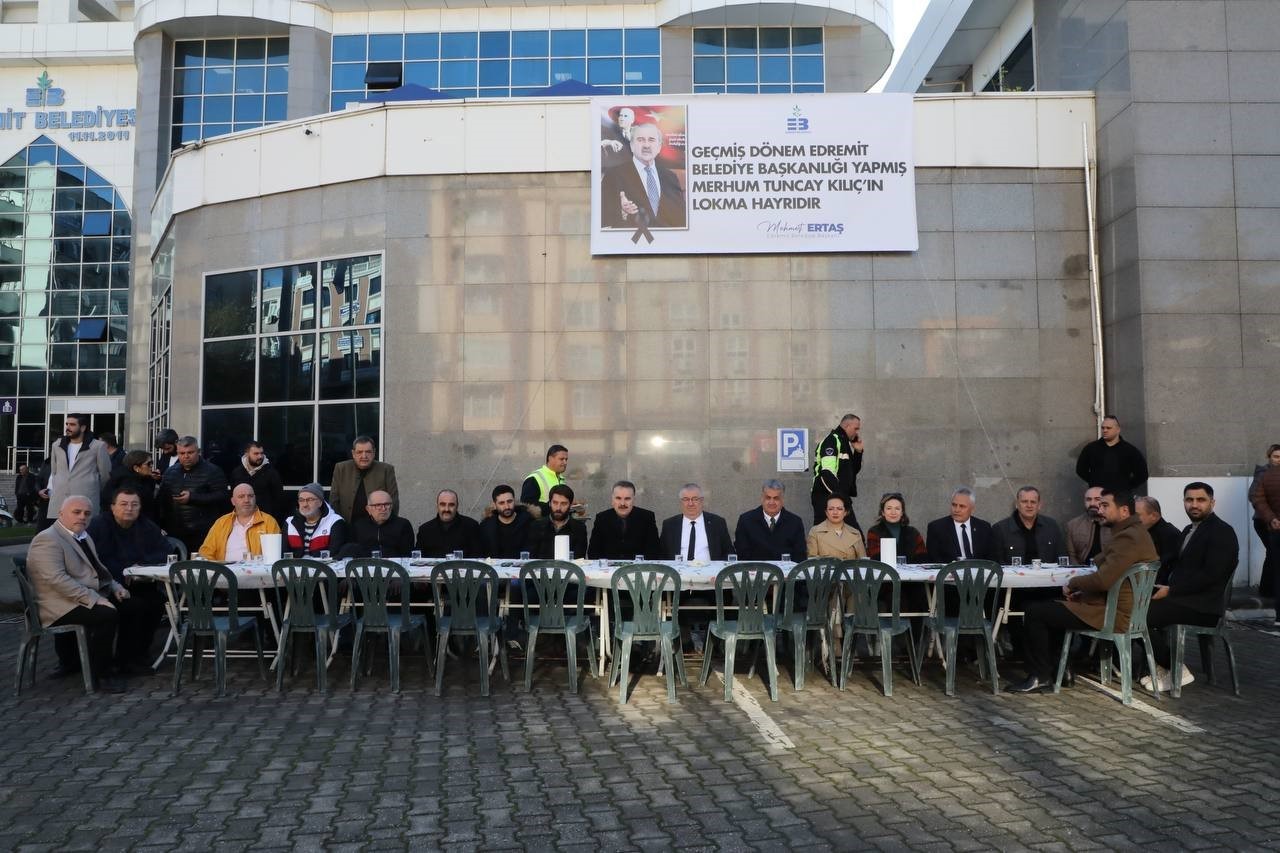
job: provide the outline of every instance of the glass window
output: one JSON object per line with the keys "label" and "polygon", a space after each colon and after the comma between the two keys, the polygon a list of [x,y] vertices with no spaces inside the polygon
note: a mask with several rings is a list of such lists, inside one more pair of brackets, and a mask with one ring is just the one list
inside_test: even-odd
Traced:
{"label": "glass window", "polygon": [[660,31],[656,28],[627,28],[625,32],[625,51],[628,56],[645,55],[660,55]]}
{"label": "glass window", "polygon": [[[172,112],[173,124],[171,147],[176,148],[191,142],[241,129],[260,127],[269,122],[283,120],[287,114],[285,107],[288,87],[288,38],[250,38],[175,42]],[[365,36],[351,37],[338,36],[333,41],[335,59],[344,54],[359,54],[361,60],[365,51]],[[261,96],[269,91],[280,98],[264,102]],[[253,96],[242,100],[239,96]]]}
{"label": "glass window", "polygon": [[267,63],[277,65],[288,65],[288,37],[274,37],[267,39]]}
{"label": "glass window", "polygon": [[587,31],[588,35],[588,56],[617,56],[622,54],[622,29],[592,29]]}
{"label": "glass window", "polygon": [[363,90],[364,85],[365,65],[361,64],[334,64],[331,72],[332,86],[333,90],[353,90],[358,89]]}
{"label": "glass window", "polygon": [[513,86],[528,87],[548,86],[548,59],[543,59],[516,59],[511,61],[511,81]]}
{"label": "glass window", "polygon": [[400,61],[403,57],[403,34],[370,34],[368,42],[368,61]]}
{"label": "glass window", "polygon": [[505,87],[510,85],[510,62],[506,60],[481,60],[479,64],[479,85],[491,87]]}
{"label": "glass window", "polygon": [[404,68],[404,84],[412,83],[430,88],[439,88],[439,63],[434,61],[423,61],[419,62],[406,62]]}
{"label": "glass window", "polygon": [[207,40],[205,48],[205,66],[222,65],[229,65],[233,64],[235,43],[234,39]]}
{"label": "glass window", "polygon": [[376,329],[352,329],[339,332],[322,334],[320,338],[319,379],[319,399],[343,399],[377,397],[380,386],[380,331]]}
{"label": "glass window", "polygon": [[[760,28],[735,27],[731,28],[694,28],[694,92],[773,93],[824,91],[822,28],[798,28],[770,27]],[[723,65],[718,57],[726,53]]]}
{"label": "glass window", "polygon": [[479,57],[484,59],[508,58],[511,54],[511,37],[509,32],[505,31],[479,33]]}
{"label": "glass window", "polygon": [[202,399],[205,405],[217,405],[235,403],[252,403],[254,398],[255,378],[254,352],[255,342],[252,338],[234,340],[205,342],[203,352],[203,380]]}
{"label": "glass window", "polygon": [[[234,408],[206,410],[202,411],[200,434],[203,438],[203,449],[205,457],[225,461],[227,457],[233,458],[235,463],[239,462],[239,451],[249,441],[254,439],[254,413],[252,408]],[[276,462],[274,454],[271,458],[273,466]]]}
{"label": "glass window", "polygon": [[465,87],[474,87],[477,83],[477,63],[468,61],[443,61],[440,67],[440,84],[442,89],[447,89]]}
{"label": "glass window", "polygon": [[566,81],[571,79],[586,83],[586,59],[552,59],[550,64],[551,80],[552,84]]}
{"label": "glass window", "polygon": [[657,57],[637,58],[628,57],[625,61],[625,81],[628,85],[640,83],[646,83],[656,85],[660,85],[660,61]]}
{"label": "glass window", "polygon": [[287,93],[288,87],[288,75],[287,66],[268,66],[266,69],[266,91],[273,93]]}
{"label": "glass window", "polygon": [[440,54],[442,59],[473,59],[478,57],[478,33],[474,32],[441,33],[441,43]]}
{"label": "glass window", "polygon": [[260,125],[264,115],[264,97],[259,95],[250,95],[246,96],[236,95],[234,109],[234,119],[237,125],[248,122],[256,126]]}
{"label": "glass window", "polygon": [[311,334],[263,337],[260,342],[259,356],[259,402],[274,402],[307,401],[314,399],[314,362],[315,336]]}
{"label": "glass window", "polygon": [[622,83],[622,60],[617,58],[613,59],[593,59],[588,59],[587,83],[593,85],[616,85]]}
{"label": "glass window", "polygon": [[375,403],[348,403],[324,405],[319,407],[318,429],[321,455],[319,469],[320,482],[327,483],[331,481],[333,468],[339,462],[350,458],[350,443],[359,435],[368,435],[379,445],[379,405]]}
{"label": "glass window", "polygon": [[533,31],[516,31],[512,33],[512,45],[511,56],[516,57],[549,57],[549,32],[545,30],[535,30]]}
{"label": "glass window", "polygon": [[263,269],[262,273],[261,326],[263,334],[278,332],[315,329],[316,269],[315,263]]}
{"label": "glass window", "polygon": [[551,35],[551,57],[581,57],[586,55],[586,30],[552,30]]}
{"label": "glass window", "polygon": [[251,270],[207,276],[205,283],[205,316],[204,333],[207,338],[252,334],[256,331],[257,279],[256,271]]}
{"label": "glass window", "polygon": [[236,45],[235,60],[237,65],[254,64],[264,64],[266,56],[266,38],[244,38],[237,40]]}
{"label": "glass window", "polygon": [[[313,481],[315,475],[314,468],[315,405],[268,406],[259,407],[257,412],[258,422],[257,437],[269,450],[271,460],[287,486],[301,486]],[[320,482],[328,483],[331,479],[332,465],[328,476]],[[346,458],[350,458],[350,440],[348,440]]]}
{"label": "glass window", "polygon": [[332,62],[363,61],[367,59],[366,45],[367,39],[364,34],[358,35],[334,35],[332,46]]}
{"label": "glass window", "polygon": [[439,58],[440,46],[440,37],[438,33],[406,33],[404,39],[404,59],[409,60],[423,60]]}

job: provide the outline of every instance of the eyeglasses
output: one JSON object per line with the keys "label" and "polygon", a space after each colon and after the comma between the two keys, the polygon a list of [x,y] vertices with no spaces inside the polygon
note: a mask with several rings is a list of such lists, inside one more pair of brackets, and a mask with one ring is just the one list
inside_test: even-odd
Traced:
{"label": "eyeglasses", "polygon": [[378,509],[382,509],[389,508],[393,505],[390,503],[370,503],[366,505],[371,508]]}
{"label": "eyeglasses", "polygon": [[702,502],[703,498],[699,496],[697,497],[681,497],[680,500],[683,503],[698,503]]}

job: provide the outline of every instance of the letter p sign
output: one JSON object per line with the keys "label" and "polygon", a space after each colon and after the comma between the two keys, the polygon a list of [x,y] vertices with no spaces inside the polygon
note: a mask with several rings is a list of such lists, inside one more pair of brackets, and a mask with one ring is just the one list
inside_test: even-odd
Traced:
{"label": "letter p sign", "polygon": [[808,432],[807,428],[778,428],[777,433],[777,472],[803,472],[808,468],[809,445]]}

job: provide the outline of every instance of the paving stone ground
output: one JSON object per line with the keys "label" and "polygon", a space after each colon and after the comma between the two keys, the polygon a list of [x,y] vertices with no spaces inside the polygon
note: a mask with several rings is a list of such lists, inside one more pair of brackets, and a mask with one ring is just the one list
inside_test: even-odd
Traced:
{"label": "paving stone ground", "polygon": [[764,737],[740,704],[726,703],[718,676],[667,704],[664,683],[646,669],[625,707],[601,680],[585,679],[579,696],[568,693],[562,661],[538,666],[532,693],[496,680],[491,698],[481,697],[471,661],[450,661],[443,698],[426,689],[423,660],[405,656],[403,693],[391,694],[383,655],[355,694],[348,687],[349,658],[334,661],[328,696],[317,695],[305,660],[283,695],[261,681],[250,661],[231,662],[228,698],[214,698],[210,667],[176,699],[169,696],[171,666],[154,678],[132,679],[128,694],[84,696],[77,679],[51,680],[52,647],[45,641],[37,684],[15,700],[11,691],[19,624],[0,623],[0,672],[9,680],[0,707],[8,744],[0,761],[0,850],[440,850],[725,851],[768,850],[1107,850],[1130,849],[1243,850],[1280,848],[1280,665],[1280,635],[1268,624],[1239,623],[1234,633],[1244,698],[1199,680],[1178,699],[1158,703],[1163,718],[1143,710],[1158,704],[1143,694],[1133,709],[1086,685],[1055,695],[992,696],[971,671],[960,672],[957,697],[943,695],[941,668],[931,660],[920,688],[899,668],[891,699],[879,694],[875,665],[856,671],[849,689],[839,693],[815,672],[797,694],[786,664],[780,702],[772,703],[762,680],[739,669],[738,681],[791,743],[790,749]]}

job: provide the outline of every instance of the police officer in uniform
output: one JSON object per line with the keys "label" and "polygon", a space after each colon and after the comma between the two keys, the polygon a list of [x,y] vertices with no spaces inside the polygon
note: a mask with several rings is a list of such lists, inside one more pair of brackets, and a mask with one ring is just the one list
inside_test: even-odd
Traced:
{"label": "police officer in uniform", "polygon": [[[859,434],[861,423],[860,418],[853,414],[845,414],[837,426],[815,448],[814,479],[811,495],[815,525],[824,522],[827,500],[833,494],[845,495],[852,498],[857,496],[856,478],[862,466],[863,444]],[[862,532],[854,513],[850,511],[845,521]]]}

